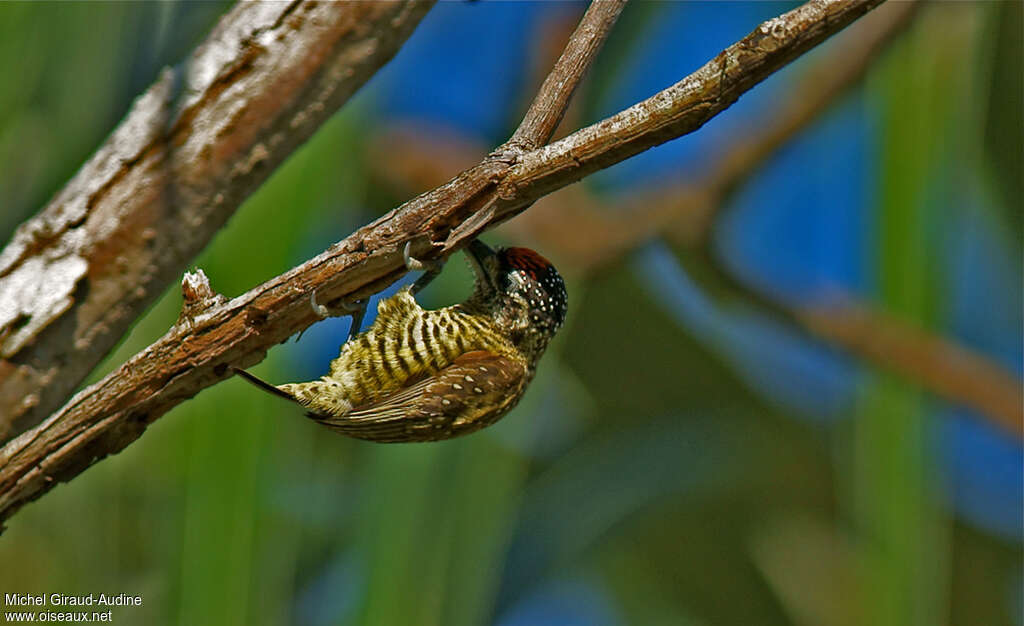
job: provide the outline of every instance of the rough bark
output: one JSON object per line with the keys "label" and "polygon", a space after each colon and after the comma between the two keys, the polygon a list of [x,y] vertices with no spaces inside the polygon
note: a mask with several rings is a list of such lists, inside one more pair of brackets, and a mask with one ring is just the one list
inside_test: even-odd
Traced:
{"label": "rough bark", "polygon": [[154,85],[136,100],[127,116],[87,163],[39,214],[21,226],[0,255],[0,442],[36,424],[62,404],[144,311],[180,274],[250,193],[395,53],[433,3],[406,0],[401,2],[318,3],[301,1],[237,4],[182,66],[164,71]]}
{"label": "rough bark", "polygon": [[163,337],[97,384],[82,391],[45,422],[8,443],[0,452],[0,519],[6,519],[25,503],[39,497],[59,481],[69,480],[101,457],[119,450],[141,435],[147,425],[180,402],[230,375],[229,365],[245,367],[259,360],[268,348],[318,320],[309,304],[309,293],[316,292],[321,302],[361,298],[381,289],[404,273],[402,249],[408,241],[415,256],[422,258],[452,253],[487,228],[520,212],[543,195],[641,151],[697,129],[770,74],[879,4],[882,0],[815,0],[765,23],[684,80],[629,109],[545,147],[519,154],[512,148],[491,156],[443,185],[412,200],[360,230],[313,259],[227,303],[192,284],[185,295],[191,299],[188,315]]}

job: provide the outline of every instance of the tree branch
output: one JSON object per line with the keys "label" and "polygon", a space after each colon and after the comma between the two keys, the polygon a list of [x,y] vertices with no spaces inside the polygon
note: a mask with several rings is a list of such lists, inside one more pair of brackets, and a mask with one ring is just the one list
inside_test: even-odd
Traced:
{"label": "tree branch", "polygon": [[[875,58],[903,30],[922,4],[915,1],[886,4],[844,33],[795,85],[777,107],[766,108],[714,157],[707,168],[687,183],[632,195],[617,207],[602,207],[600,198],[579,187],[539,201],[532,209],[507,225],[513,236],[532,240],[565,263],[565,270],[588,273],[614,261],[653,237],[669,235],[691,252],[686,257],[698,261],[718,286],[818,339],[890,371],[947,400],[969,407],[993,424],[1019,439],[1024,432],[1024,389],[1018,379],[1004,367],[950,339],[923,331],[847,297],[827,304],[791,305],[766,295],[740,277],[712,252],[710,234],[730,193],[792,137],[817,120],[846,91],[859,82]],[[402,145],[406,162],[396,178],[413,179],[420,185],[437,184],[438,149],[404,133],[388,143]],[[465,162],[476,149],[466,145],[447,152],[449,161]],[[574,237],[563,236],[571,228]]]}
{"label": "tree branch", "polygon": [[797,306],[792,310],[804,327],[812,333],[869,361],[883,364],[890,370],[901,374],[922,387],[952,401],[970,407],[989,419],[991,423],[1019,440],[1024,438],[1024,390],[1020,381],[1009,371],[976,352],[853,301],[845,301],[822,306]]}
{"label": "tree branch", "polygon": [[229,365],[248,366],[259,360],[268,348],[318,320],[308,303],[308,294],[315,289],[323,301],[357,298],[376,292],[405,273],[401,249],[410,241],[414,256],[453,252],[485,229],[518,213],[542,195],[669,139],[693,131],[779,68],[879,4],[881,0],[814,0],[764,24],[683,81],[613,117],[508,162],[492,156],[443,185],[404,204],[309,261],[227,303],[189,286],[189,314],[163,337],[107,377],[79,393],[45,422],[8,443],[0,452],[0,519],[6,519],[25,503],[47,492],[56,482],[69,480],[100,458],[123,448],[140,436],[146,426],[175,405],[230,375]]}
{"label": "tree branch", "polygon": [[87,163],[38,215],[22,225],[0,255],[0,441],[37,423],[58,407],[123,335],[134,320],[170,285],[252,191],[395,53],[433,3],[405,0],[398,2],[319,3],[300,1],[285,3],[239,3],[223,18],[182,67],[165,70],[157,82],[137,99],[128,115]]}
{"label": "tree branch", "polygon": [[554,67],[543,83],[519,126],[507,143],[496,151],[512,150],[516,153],[534,149],[546,143],[551,137],[565,113],[572,95],[604,42],[625,5],[626,0],[599,0],[592,3],[584,15]]}
{"label": "tree branch", "polygon": [[[540,205],[515,223],[517,229],[570,259],[578,270],[593,271],[653,237],[666,234],[693,251],[711,272],[735,293],[818,338],[878,366],[898,374],[938,396],[973,409],[992,424],[1019,439],[1024,435],[1024,386],[1010,371],[977,352],[884,314],[848,297],[828,304],[790,305],[761,293],[729,269],[711,250],[711,233],[730,193],[789,139],[815,121],[837,98],[862,79],[866,69],[894,36],[902,32],[922,3],[918,2],[889,3],[866,18],[805,75],[781,106],[761,112],[761,119],[748,125],[749,130],[727,145],[702,175],[694,176],[694,182],[630,197],[625,206],[603,211],[595,211],[596,197],[554,206]],[[563,235],[568,224],[578,235],[569,241]]]}
{"label": "tree branch", "polygon": [[[604,206],[603,199],[576,186],[544,199],[504,227],[510,232],[531,238],[543,249],[556,250],[568,269],[586,273],[598,270],[655,236],[667,236],[687,246],[706,245],[711,229],[731,192],[774,154],[777,149],[819,119],[844,94],[860,81],[869,66],[894,38],[902,32],[923,3],[914,0],[884,4],[834,40],[796,84],[785,90],[786,95],[777,106],[764,107],[715,153],[709,155],[700,171],[686,175],[685,181],[648,190],[637,190],[613,206]],[[371,152],[379,175],[386,176],[392,185],[422,189],[440,184],[451,169],[472,164],[483,147],[449,134],[442,137],[425,137],[421,128],[397,127],[377,141]],[[563,235],[569,228],[576,234],[569,239]]]}

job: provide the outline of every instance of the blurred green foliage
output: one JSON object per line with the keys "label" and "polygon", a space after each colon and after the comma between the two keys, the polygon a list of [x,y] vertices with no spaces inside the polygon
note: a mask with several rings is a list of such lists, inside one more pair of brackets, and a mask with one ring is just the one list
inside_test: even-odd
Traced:
{"label": "blurred green foliage", "polygon": [[[550,584],[581,580],[613,606],[610,624],[1009,624],[1008,577],[1019,576],[1020,548],[954,521],[943,508],[925,438],[925,400],[914,390],[881,374],[865,383],[857,421],[830,430],[809,426],[751,390],[719,356],[654,304],[625,263],[571,287],[572,317],[545,359],[531,392],[518,409],[497,426],[467,438],[433,445],[379,446],[343,439],[305,419],[291,407],[233,380],[209,389],[157,421],[138,442],[19,512],[0,539],[0,592],[141,594],[142,608],[114,609],[117,624],[480,624],[494,622]],[[0,156],[1,240],[69,177],[163,64],[177,62],[210,26],[223,5],[122,3],[0,4]],[[951,54],[932,39],[949,21],[924,21],[884,59],[868,85],[883,114],[886,140],[878,148],[877,275],[883,302],[906,317],[931,325],[942,297],[922,242],[929,218],[922,209],[940,171],[933,142],[948,135],[959,78],[982,66],[995,76],[1021,46],[1004,28],[1020,21],[1020,5],[962,9],[1000,33],[992,61]],[[372,103],[364,102],[337,115],[245,204],[195,265],[206,270],[215,289],[231,297],[294,265],[401,200],[373,185],[361,157],[373,126]],[[1001,165],[1019,157],[1019,111],[991,97],[986,121],[961,132]],[[176,318],[181,296],[172,287],[93,377],[101,377],[165,332]],[[276,382],[310,366],[302,342],[275,348],[257,372]],[[464,268],[450,268],[424,298],[435,307],[464,297],[469,278]],[[1000,165],[993,170],[1010,198],[1021,181]],[[651,14],[629,17],[631,38],[640,38]],[[1017,140],[991,130],[1009,124]]]}

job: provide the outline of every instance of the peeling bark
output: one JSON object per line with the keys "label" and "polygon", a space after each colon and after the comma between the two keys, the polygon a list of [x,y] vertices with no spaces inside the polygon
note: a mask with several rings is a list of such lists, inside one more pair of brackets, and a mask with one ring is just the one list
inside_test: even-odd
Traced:
{"label": "peeling bark", "polygon": [[294,149],[300,145],[396,52],[433,3],[406,0],[401,2],[320,3],[299,1],[237,4],[182,66],[165,70],[154,85],[136,100],[127,116],[87,163],[38,215],[22,225],[0,255],[0,441],[34,425],[57,408],[119,340],[132,322],[176,279],[236,209]]}
{"label": "peeling bark", "polygon": [[147,425],[187,398],[231,375],[230,366],[247,367],[261,359],[268,348],[319,320],[307,299],[312,291],[325,303],[362,298],[379,291],[405,273],[402,251],[408,241],[413,255],[424,260],[460,249],[480,232],[526,209],[534,200],[585,175],[678,136],[695,131],[756,84],[882,2],[882,0],[814,0],[764,24],[690,76],[671,87],[613,117],[542,148],[520,153],[509,145],[443,185],[404,204],[309,261],[228,302],[214,306],[180,324],[103,380],[81,391],[46,421],[11,441],[0,450],[0,520],[6,519],[26,503],[39,497],[59,481],[68,481],[100,458],[120,450],[140,436]]}

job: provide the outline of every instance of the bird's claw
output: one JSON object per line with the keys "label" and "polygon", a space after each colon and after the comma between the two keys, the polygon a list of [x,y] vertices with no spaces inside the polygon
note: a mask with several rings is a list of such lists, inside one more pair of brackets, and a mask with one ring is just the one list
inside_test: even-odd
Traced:
{"label": "bird's claw", "polygon": [[[339,304],[334,306],[333,310],[324,305],[317,302],[315,290],[310,295],[310,305],[314,314],[322,320],[328,317],[348,315],[352,316],[352,322],[349,337],[355,336],[359,332],[369,299],[363,299],[352,301],[343,301]],[[305,331],[303,329],[295,340],[298,341]]]}
{"label": "bird's claw", "polygon": [[333,307],[333,311],[326,306],[317,302],[315,291],[310,294],[310,304],[314,314],[323,319],[334,316],[352,315],[366,308],[368,302],[367,298],[353,301],[341,301],[341,303]]}
{"label": "bird's claw", "polygon": [[327,307],[317,302],[316,297],[316,292],[314,291],[310,293],[310,305],[315,315],[322,319],[329,317],[330,313]]}
{"label": "bird's claw", "polygon": [[411,256],[411,242],[407,242],[404,247],[403,252],[403,258],[406,268],[410,271],[420,271],[425,272],[413,284],[410,289],[413,294],[417,293],[425,287],[439,275],[444,265],[444,260],[424,261]]}
{"label": "bird's claw", "polygon": [[436,260],[432,261],[424,261],[411,256],[411,241],[406,243],[403,249],[403,260],[408,271],[421,271],[439,273],[445,262]]}

